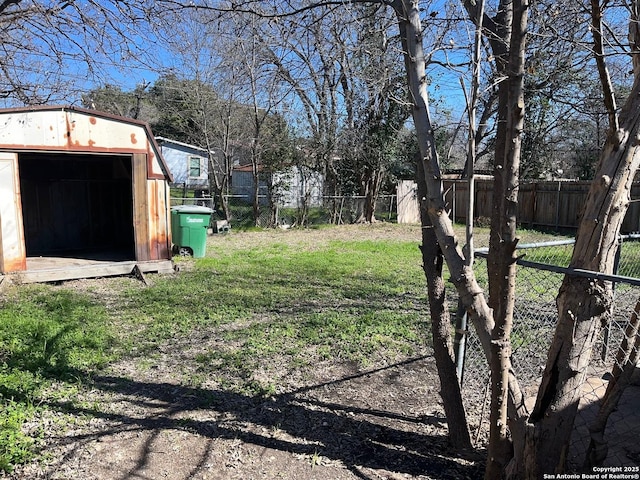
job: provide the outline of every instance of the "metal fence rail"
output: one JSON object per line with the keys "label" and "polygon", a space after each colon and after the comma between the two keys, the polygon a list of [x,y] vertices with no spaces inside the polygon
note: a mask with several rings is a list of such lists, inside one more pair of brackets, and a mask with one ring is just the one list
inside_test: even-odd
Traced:
{"label": "metal fence rail", "polygon": [[[582,389],[579,412],[575,422],[568,466],[576,470],[582,467],[590,440],[589,427],[595,418],[613,368],[617,361],[616,354],[623,340],[634,341],[626,330],[640,296],[640,235],[621,236],[619,261],[616,269],[618,275],[605,276],[596,272],[587,272],[568,269],[574,241],[560,241],[520,246],[518,254],[525,256],[518,261],[514,323],[512,334],[512,363],[522,388],[530,401],[534,401],[546,362],[547,352],[553,336],[557,320],[556,297],[565,274],[569,273],[612,281],[614,288],[614,299],[609,323],[602,331],[594,352],[585,383]],[[605,432],[608,454],[604,464],[614,466],[637,465],[640,460],[640,446],[635,438],[640,429],[640,410],[636,399],[640,397],[640,387],[632,384],[623,395],[618,409],[609,418]],[[481,444],[486,441],[488,430],[488,393],[489,372],[486,360],[477,336],[470,330],[466,342],[463,391],[467,409],[474,428],[476,441]],[[476,265],[477,278],[486,288],[486,251],[480,250]]]}

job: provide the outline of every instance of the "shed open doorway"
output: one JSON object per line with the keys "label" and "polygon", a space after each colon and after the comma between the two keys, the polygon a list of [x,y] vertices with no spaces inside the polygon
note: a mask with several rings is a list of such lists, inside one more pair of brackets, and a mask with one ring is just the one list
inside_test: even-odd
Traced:
{"label": "shed open doorway", "polygon": [[23,152],[18,155],[18,162],[26,254],[28,259],[67,258],[106,261],[118,261],[135,260],[132,177],[132,155],[96,155],[55,152]]}

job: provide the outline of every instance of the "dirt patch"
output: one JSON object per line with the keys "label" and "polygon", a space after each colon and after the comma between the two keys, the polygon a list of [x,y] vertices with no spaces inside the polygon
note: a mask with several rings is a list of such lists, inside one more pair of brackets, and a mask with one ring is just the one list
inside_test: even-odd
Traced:
{"label": "dirt patch", "polygon": [[94,378],[92,386],[75,398],[74,407],[62,399],[39,423],[49,425],[42,446],[45,462],[20,467],[6,478],[101,480],[144,478],[149,479],[398,479],[448,479],[479,478],[483,474],[479,458],[461,458],[449,449],[446,438],[446,425],[438,393],[438,382],[431,355],[421,357],[362,371],[352,364],[325,362],[306,375],[313,375],[303,386],[267,397],[254,398],[214,388],[192,387],[180,384],[175,364],[153,367],[142,371],[126,361],[115,365],[108,375]]}

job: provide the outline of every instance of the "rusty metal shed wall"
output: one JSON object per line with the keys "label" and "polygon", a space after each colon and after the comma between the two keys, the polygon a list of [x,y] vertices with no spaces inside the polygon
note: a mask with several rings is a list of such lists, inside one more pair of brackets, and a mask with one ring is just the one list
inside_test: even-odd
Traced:
{"label": "rusty metal shed wall", "polygon": [[26,269],[26,259],[20,202],[19,183],[17,177],[17,155],[12,153],[0,152],[0,271],[17,271]]}
{"label": "rusty metal shed wall", "polygon": [[0,109],[0,150],[45,150],[77,152],[110,153],[146,153],[148,157],[148,178],[165,178],[172,181],[170,172],[147,123],[101,112],[73,107],[36,107],[16,109]]}
{"label": "rusty metal shed wall", "polygon": [[171,258],[171,245],[168,183],[171,179],[171,175],[147,124],[141,122],[96,111],[64,107],[40,107],[19,109],[0,109],[0,272],[5,273],[25,270],[27,266],[20,187],[19,156],[21,151],[41,156],[45,163],[48,154],[119,155],[125,155],[130,158],[135,170],[139,172],[137,185],[132,185],[135,212],[134,227],[140,234],[135,236],[136,260],[149,261],[166,260]]}

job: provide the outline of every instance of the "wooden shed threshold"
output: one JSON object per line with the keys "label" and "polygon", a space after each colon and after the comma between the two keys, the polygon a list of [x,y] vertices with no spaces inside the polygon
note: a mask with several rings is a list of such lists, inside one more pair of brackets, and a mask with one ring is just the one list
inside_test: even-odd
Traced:
{"label": "wooden shed threshold", "polygon": [[116,261],[60,257],[27,257],[27,271],[5,274],[1,279],[9,280],[15,283],[40,283],[89,278],[125,275],[133,274],[137,265],[140,272],[147,273],[174,273],[174,263],[170,260],[142,261],[129,260],[125,261]]}

